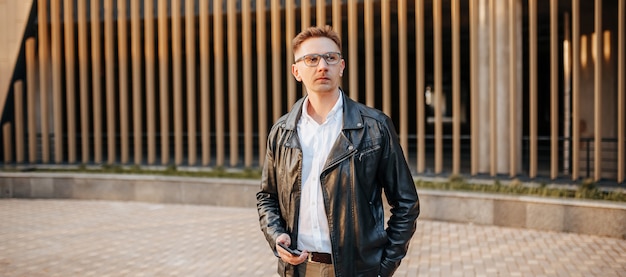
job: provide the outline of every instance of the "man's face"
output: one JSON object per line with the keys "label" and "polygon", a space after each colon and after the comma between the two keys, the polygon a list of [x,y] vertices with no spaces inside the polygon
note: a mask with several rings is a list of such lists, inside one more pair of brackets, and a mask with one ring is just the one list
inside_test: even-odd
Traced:
{"label": "man's face", "polygon": [[[340,53],[338,46],[331,39],[324,37],[315,37],[307,39],[303,42],[298,50],[294,54],[296,60],[307,55],[317,54],[322,56],[313,57],[320,62],[315,66],[308,66],[305,61],[301,60],[292,65],[292,73],[297,80],[302,82],[308,93],[325,93],[338,91],[339,83],[345,67],[345,62],[339,55],[339,61],[335,64],[329,64],[324,57],[325,54],[334,53]],[[326,58],[332,59],[332,57],[326,56]]]}

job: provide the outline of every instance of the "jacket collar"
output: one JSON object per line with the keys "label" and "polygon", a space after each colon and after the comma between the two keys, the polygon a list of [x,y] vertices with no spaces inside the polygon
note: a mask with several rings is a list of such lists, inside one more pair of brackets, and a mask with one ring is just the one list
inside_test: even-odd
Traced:
{"label": "jacket collar", "polygon": [[[340,87],[341,94],[343,98],[343,130],[356,129],[363,128],[363,121],[359,107],[358,103],[349,98],[343,91]],[[304,101],[306,96],[297,101],[293,106],[291,110],[287,115],[285,122],[285,129],[289,130],[293,130],[296,128],[298,120],[299,120],[302,114],[302,109]]]}

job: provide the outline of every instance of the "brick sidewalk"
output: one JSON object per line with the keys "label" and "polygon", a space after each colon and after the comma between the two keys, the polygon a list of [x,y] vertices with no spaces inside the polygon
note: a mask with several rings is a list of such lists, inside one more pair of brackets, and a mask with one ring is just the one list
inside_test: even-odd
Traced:
{"label": "brick sidewalk", "polygon": [[[275,276],[276,261],[260,233],[256,209],[184,205],[170,205],[127,202],[60,200],[28,200],[2,199],[0,203],[0,276]],[[530,230],[420,220],[409,252],[395,276],[626,276],[626,240],[562,233],[543,232]]]}

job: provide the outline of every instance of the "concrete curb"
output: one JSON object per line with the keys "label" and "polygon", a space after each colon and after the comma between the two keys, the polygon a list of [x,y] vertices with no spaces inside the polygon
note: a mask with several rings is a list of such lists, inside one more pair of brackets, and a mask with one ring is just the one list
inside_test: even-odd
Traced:
{"label": "concrete curb", "polygon": [[[259,180],[185,177],[146,175],[64,173],[10,173],[2,172],[0,176],[0,198],[41,198],[128,201],[243,207],[256,207],[256,193],[259,187]],[[428,190],[417,190],[420,196],[421,210],[420,218],[426,219],[541,230],[547,231],[568,232],[626,239],[626,203],[617,202],[516,196],[463,192]]]}
{"label": "concrete curb", "polygon": [[547,198],[524,196],[513,196],[477,193],[470,193],[428,190],[419,190],[421,209],[420,218],[445,221],[470,223],[561,232],[568,232],[626,239],[626,203],[602,201]]}
{"label": "concrete curb", "polygon": [[9,198],[37,198],[130,201],[157,203],[201,204],[206,205],[244,207],[256,207],[256,201],[255,194],[258,189],[259,182],[254,180],[237,179],[179,177],[147,175],[101,174],[69,173],[0,173],[0,197]]}

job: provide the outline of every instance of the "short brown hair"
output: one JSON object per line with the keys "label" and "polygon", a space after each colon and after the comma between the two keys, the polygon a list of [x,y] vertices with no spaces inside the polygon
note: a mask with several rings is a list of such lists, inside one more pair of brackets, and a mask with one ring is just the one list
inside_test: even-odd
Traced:
{"label": "short brown hair", "polygon": [[338,47],[341,53],[342,44],[340,36],[335,32],[331,26],[327,25],[326,26],[320,27],[316,26],[307,28],[298,34],[292,41],[292,49],[295,53],[304,41],[310,38],[321,37],[325,37],[331,39]]}

